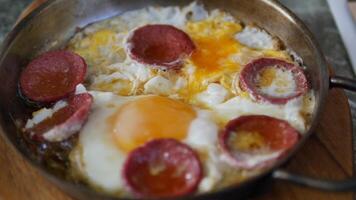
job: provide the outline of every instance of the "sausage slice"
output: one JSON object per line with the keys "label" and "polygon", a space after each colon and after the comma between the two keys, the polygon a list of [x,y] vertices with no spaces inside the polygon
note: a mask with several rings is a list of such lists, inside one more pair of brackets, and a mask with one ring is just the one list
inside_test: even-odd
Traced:
{"label": "sausage slice", "polygon": [[176,197],[188,194],[195,191],[202,178],[202,169],[200,161],[194,151],[186,145],[174,139],[158,139],[147,143],[143,146],[138,148],[131,153],[126,161],[123,171],[123,176],[129,189],[130,190],[139,197],[152,198],[159,198]]}
{"label": "sausage slice", "polygon": [[248,169],[257,168],[262,168],[271,165],[287,151],[294,147],[294,145],[299,141],[299,132],[290,126],[288,122],[267,116],[259,115],[253,115],[249,116],[243,116],[233,120],[228,123],[225,128],[219,136],[219,143],[224,155],[225,160],[230,164],[238,168]]}
{"label": "sausage slice", "polygon": [[180,67],[184,58],[191,55],[195,48],[194,44],[190,37],[184,32],[170,25],[163,25],[157,24],[155,25],[147,25],[139,28],[133,31],[132,35],[128,38],[127,43],[129,54],[131,58],[141,63],[152,65],[160,67],[164,69],[176,69]]}
{"label": "sausage slice", "polygon": [[[243,70],[241,71],[239,81],[240,79],[240,85],[242,89],[250,93],[257,101],[268,102],[274,104],[285,104],[289,101],[300,96],[304,95],[308,89],[308,85],[306,77],[301,67],[295,65],[282,60],[271,58],[262,58],[253,61],[245,66]],[[266,75],[261,75],[268,70],[276,72],[273,74],[270,73]],[[263,82],[267,82],[268,86],[263,86]],[[275,79],[280,80],[273,83],[274,78]],[[264,76],[267,77],[260,78]]]}
{"label": "sausage slice", "polygon": [[84,80],[87,68],[87,66],[83,58],[76,54],[68,51],[60,50],[62,51],[52,51],[43,54],[31,61],[22,72],[20,78],[20,85],[21,93],[30,100],[42,103],[51,103],[66,97],[75,91],[76,86]]}

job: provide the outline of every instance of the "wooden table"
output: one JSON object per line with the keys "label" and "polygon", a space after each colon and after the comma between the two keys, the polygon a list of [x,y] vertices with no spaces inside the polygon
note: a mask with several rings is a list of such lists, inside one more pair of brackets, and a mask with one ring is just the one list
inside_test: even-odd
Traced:
{"label": "wooden table", "polygon": [[[290,171],[305,175],[309,175],[315,177],[320,177],[328,179],[340,180],[353,175],[353,159],[352,136],[352,124],[349,107],[346,96],[343,91],[334,89],[330,92],[322,118],[315,135],[310,138],[307,142],[287,166],[286,168]],[[352,192],[346,193],[338,193],[324,192],[313,189],[300,187],[295,185],[283,182],[275,182],[272,187],[272,191],[261,196],[258,200],[311,200],[350,200],[354,198]]]}
{"label": "wooden table", "polygon": [[349,3],[351,10],[352,15],[354,16],[354,20],[356,20],[356,1],[351,2]]}
{"label": "wooden table", "polygon": [[[350,110],[346,96],[342,90],[331,90],[325,110],[315,135],[312,136],[303,147],[286,167],[289,170],[300,174],[333,179],[342,179],[353,175],[352,133]],[[68,200],[72,199],[61,191],[51,183],[45,179],[16,152],[12,146],[7,145],[0,136],[0,200]],[[313,189],[306,188],[283,182],[274,182],[266,193],[254,199],[259,200],[353,200],[353,193],[336,193],[324,192]]]}

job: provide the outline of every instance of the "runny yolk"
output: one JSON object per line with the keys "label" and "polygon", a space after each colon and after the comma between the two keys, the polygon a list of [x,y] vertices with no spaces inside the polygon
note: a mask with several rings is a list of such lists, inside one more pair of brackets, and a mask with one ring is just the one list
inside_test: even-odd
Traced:
{"label": "runny yolk", "polygon": [[232,74],[239,71],[240,67],[234,57],[240,50],[242,46],[239,42],[234,39],[235,34],[242,30],[242,26],[237,22],[226,20],[224,16],[220,16],[213,19],[209,19],[200,21],[190,22],[186,24],[185,30],[192,39],[196,47],[189,60],[190,65],[186,66],[195,66],[188,73],[190,78],[188,82],[187,94],[190,98],[205,90],[208,82],[218,82],[226,74]]}
{"label": "runny yolk", "polygon": [[180,140],[184,139],[186,137],[191,121],[196,117],[196,113],[192,107],[183,103],[166,97],[154,96],[147,97],[144,97],[121,106],[108,122],[110,123],[114,140],[121,150],[127,152],[131,151],[139,146],[144,144],[150,140],[162,138],[170,138]]}
{"label": "runny yolk", "polygon": [[192,60],[194,64],[198,67],[198,73],[201,72],[205,74],[208,74],[219,71],[222,69],[232,67],[228,65],[234,65],[236,69],[236,64],[232,63],[230,56],[238,51],[238,44],[231,38],[224,38],[216,39],[207,37],[209,38],[200,38],[195,40],[197,47],[196,51],[192,55]]}
{"label": "runny yolk", "polygon": [[186,30],[193,40],[196,45],[196,49],[193,53],[191,59],[194,65],[197,66],[196,72],[204,76],[205,74],[208,75],[214,74],[214,72],[218,72],[227,68],[236,68],[236,64],[230,58],[233,54],[238,52],[240,45],[234,38],[235,34],[242,30],[241,24],[231,21],[224,20],[223,16],[213,19],[209,19],[201,21],[195,22],[188,22],[186,26]]}

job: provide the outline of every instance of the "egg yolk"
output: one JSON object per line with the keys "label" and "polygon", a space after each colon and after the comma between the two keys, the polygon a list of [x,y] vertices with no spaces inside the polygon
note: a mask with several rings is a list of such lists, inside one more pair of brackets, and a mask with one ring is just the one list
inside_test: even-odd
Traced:
{"label": "egg yolk", "polygon": [[[209,19],[200,21],[191,21],[186,24],[185,30],[193,40],[196,46],[196,50],[192,54],[188,62],[192,65],[187,65],[190,72],[193,71],[193,73],[189,73],[188,85],[185,97],[188,96],[188,99],[192,99],[197,94],[205,90],[208,82],[223,82],[223,79],[226,75],[235,73],[239,69],[239,65],[233,60],[233,55],[238,52],[241,46],[234,38],[235,34],[241,31],[242,27],[240,24],[233,21],[227,21],[222,14],[213,19]],[[229,80],[227,84],[230,87],[231,82]],[[189,66],[194,66],[192,71]],[[193,99],[190,103],[194,103]]]}
{"label": "egg yolk", "polygon": [[192,55],[191,59],[192,59],[194,65],[198,67],[197,71],[198,73],[209,74],[220,71],[227,68],[236,68],[236,64],[231,60],[230,56],[238,51],[240,46],[238,42],[234,39],[234,35],[242,29],[241,25],[235,22],[219,20],[218,18],[214,20],[208,20],[197,22],[191,22],[187,23],[187,30],[189,34],[193,39],[197,47],[196,51]]}
{"label": "egg yolk", "polygon": [[112,128],[111,132],[116,143],[120,149],[126,152],[129,152],[152,139],[169,138],[180,140],[184,139],[186,137],[191,121],[196,118],[196,113],[192,107],[187,104],[166,97],[154,96],[150,96],[148,97],[143,97],[137,100],[128,103],[120,107],[114,115],[108,121]]}
{"label": "egg yolk", "polygon": [[231,68],[237,65],[230,61],[230,57],[233,53],[237,52],[238,48],[237,43],[233,39],[227,38],[223,38],[216,40],[212,38],[201,38],[194,40],[197,46],[197,50],[192,54],[192,60],[195,65],[199,67],[198,72],[206,74],[210,74],[214,72],[221,71],[222,69]]}

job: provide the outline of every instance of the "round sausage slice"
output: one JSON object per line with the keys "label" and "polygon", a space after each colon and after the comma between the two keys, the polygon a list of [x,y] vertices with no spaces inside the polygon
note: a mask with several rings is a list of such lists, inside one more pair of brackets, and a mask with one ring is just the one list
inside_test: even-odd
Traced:
{"label": "round sausage slice", "polygon": [[220,146],[224,153],[224,159],[233,166],[246,169],[261,168],[271,165],[287,151],[291,149],[299,140],[299,133],[285,121],[267,116],[255,115],[250,116],[243,116],[233,120],[228,123],[220,135],[219,140]]}
{"label": "round sausage slice", "polygon": [[194,151],[184,144],[172,139],[158,139],[147,143],[143,146],[138,148],[131,152],[124,166],[123,175],[129,190],[131,190],[137,197],[154,198],[159,198],[176,197],[188,194],[195,191],[202,178],[202,169],[200,161]]}
{"label": "round sausage slice", "polygon": [[170,25],[147,25],[134,30],[133,32],[127,41],[127,45],[130,57],[135,60],[141,63],[158,66],[166,69],[179,68],[182,63],[182,59],[187,56],[190,56],[195,48],[194,44],[190,37],[184,32]]}
{"label": "round sausage slice", "polygon": [[87,66],[83,58],[76,54],[68,51],[60,50],[62,51],[55,51],[44,53],[30,62],[22,72],[20,78],[20,86],[22,94],[30,100],[37,102],[46,103],[54,102],[66,97],[70,94],[75,91],[76,86],[80,83],[82,83],[85,77]]}
{"label": "round sausage slice", "polygon": [[245,66],[240,75],[240,85],[242,89],[249,92],[256,100],[261,101],[266,101],[275,104],[285,104],[290,100],[300,96],[306,93],[308,88],[307,80],[302,68],[291,63],[286,62],[282,60],[271,58],[262,58],[253,61]]}
{"label": "round sausage slice", "polygon": [[[88,93],[83,93],[72,96],[67,100],[62,102],[64,106],[57,110],[50,116],[46,118],[38,123],[34,122],[35,121],[28,122],[25,128],[25,132],[29,134],[32,139],[39,141],[45,140],[51,142],[59,142],[67,139],[79,131],[86,120],[88,116],[93,100],[92,96]],[[28,127],[29,123],[31,125]]]}

